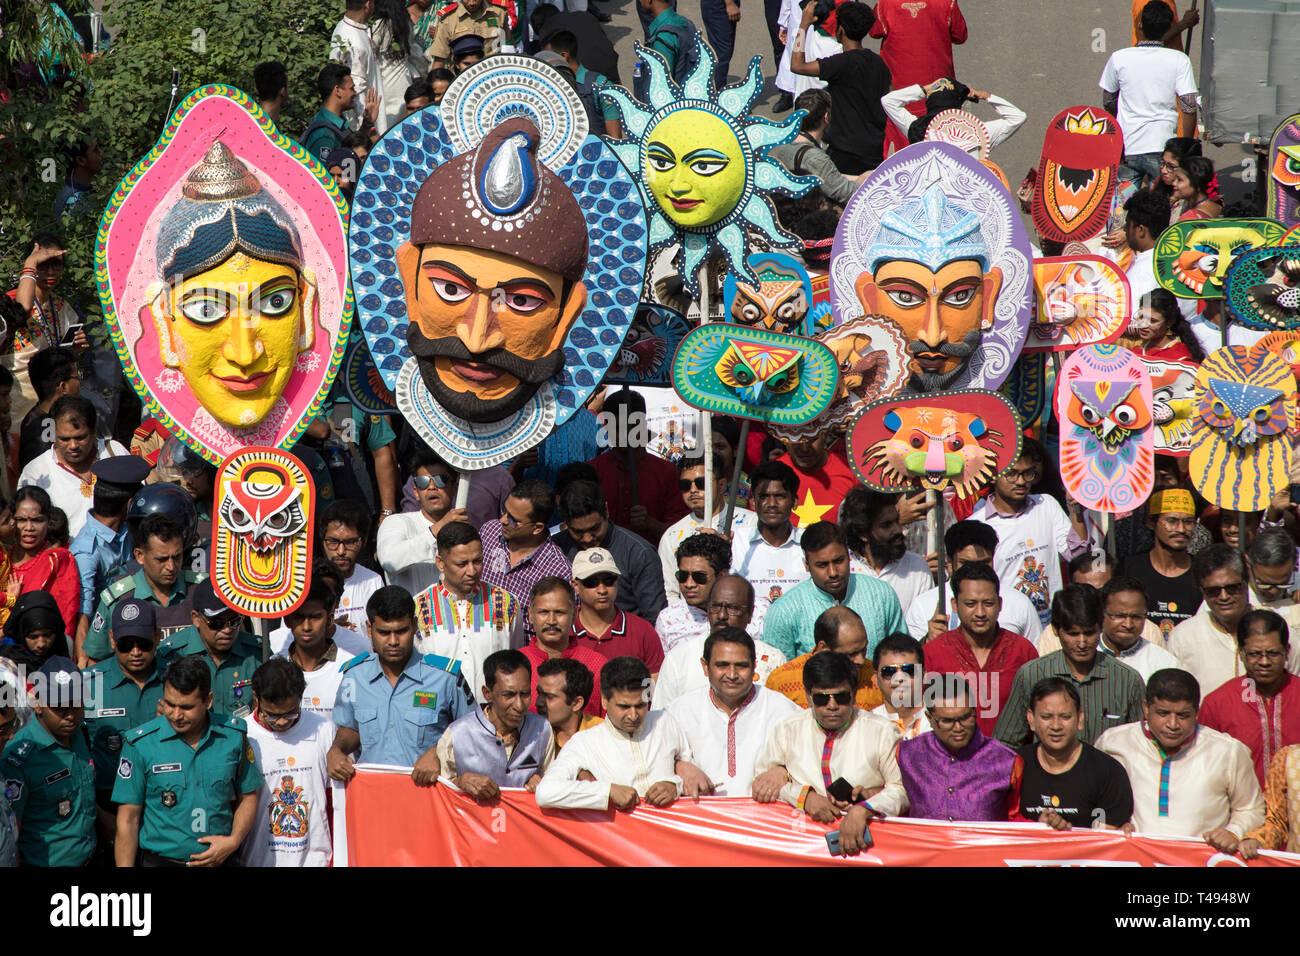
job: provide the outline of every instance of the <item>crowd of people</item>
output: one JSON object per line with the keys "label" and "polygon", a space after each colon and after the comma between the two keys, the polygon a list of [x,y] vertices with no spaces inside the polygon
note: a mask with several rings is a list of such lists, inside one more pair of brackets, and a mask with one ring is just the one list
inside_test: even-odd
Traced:
{"label": "crowd of people", "polygon": [[[1179,458],[1158,457],[1154,492],[1104,537],[1065,492],[1054,461],[1055,424],[1031,429],[1014,464],[976,500],[945,497],[942,551],[927,539],[925,494],[886,495],[861,486],[846,462],[842,431],[791,443],[715,415],[711,448],[700,448],[655,389],[603,389],[540,449],[473,476],[464,505],[456,504],[460,475],[395,416],[364,415],[338,384],[294,449],[315,480],[317,552],[300,606],[262,631],[224,602],[208,578],[216,469],[128,401],[120,369],[96,350],[60,289],[66,254],[57,231],[36,235],[16,286],[2,301],[9,332],[0,373],[5,459],[0,474],[0,573],[4,643],[0,645],[0,865],[328,865],[332,854],[328,804],[363,763],[408,767],[417,786],[454,785],[480,802],[523,787],[544,807],[623,810],[716,794],[784,804],[838,830],[841,853],[859,852],[872,818],[1032,822],[1201,838],[1226,855],[1300,849],[1300,576],[1296,501],[1284,490],[1263,513],[1220,512],[1196,493]],[[824,271],[837,218],[849,196],[889,152],[920,141],[937,113],[985,100],[999,115],[985,124],[995,144],[1016,133],[1027,116],[1007,99],[957,81],[951,51],[969,31],[957,2],[787,2],[764,4],[784,109],[806,110],[798,137],[772,154],[821,186],[778,209],[812,272]],[[457,74],[504,51],[532,54],[567,76],[599,133],[620,137],[620,115],[598,90],[642,75],[621,73],[597,3],[347,0],[317,79],[318,112],[295,137],[350,196],[371,145],[406,115],[438,104]],[[1134,45],[1111,56],[1096,94],[1118,118],[1126,144],[1115,211],[1098,247],[1127,273],[1136,305],[1127,343],[1145,357],[1198,364],[1224,341],[1216,301],[1179,300],[1155,285],[1151,250],[1169,222],[1259,212],[1225,205],[1196,137],[1197,83],[1178,38],[1198,20],[1162,0],[1133,4]],[[681,76],[699,29],[667,0],[635,0],[647,42]],[[56,215],[87,215],[79,202],[103,160],[94,140],[74,147]],[[703,30],[727,79],[740,4],[701,0]],[[259,105],[277,123],[289,95],[284,65],[264,62],[254,71]],[[597,425],[640,418],[656,432],[645,442]],[[1227,340],[1249,345],[1257,335],[1232,326]]]}

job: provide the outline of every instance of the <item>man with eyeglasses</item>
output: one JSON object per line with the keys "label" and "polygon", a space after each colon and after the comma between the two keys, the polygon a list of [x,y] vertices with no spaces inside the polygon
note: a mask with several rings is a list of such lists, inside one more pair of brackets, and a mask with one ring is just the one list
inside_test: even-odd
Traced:
{"label": "man with eyeglasses", "polygon": [[[609,658],[574,640],[573,627],[577,609],[571,577],[548,576],[541,579],[533,588],[529,601],[529,611],[537,632],[521,650],[531,667],[530,703],[538,701],[540,695],[541,665],[548,660],[573,660],[581,664],[593,675],[597,675]],[[604,715],[597,676],[594,689],[584,694],[584,712],[597,718]],[[603,560],[596,562],[595,574],[600,575]],[[584,563],[582,567],[591,577],[592,568]]]}
{"label": "man with eyeglasses", "polygon": [[509,593],[482,580],[483,550],[479,533],[468,523],[454,522],[445,525],[439,533],[437,562],[442,580],[414,597],[418,630],[417,647],[422,654],[432,654],[460,662],[461,673],[470,688],[483,687],[481,666],[487,657],[496,651],[523,646],[522,609]]}
{"label": "man with eyeglasses", "polygon": [[[677,565],[674,577],[684,602],[679,604],[670,603],[656,618],[655,629],[666,653],[677,645],[690,638],[706,635],[710,629],[708,606],[717,577],[729,570],[731,561],[731,547],[728,541],[719,535],[700,532],[686,538],[677,549],[675,558]],[[753,612],[752,604],[749,613]]]}
{"label": "man with eyeglasses", "polygon": [[596,482],[579,479],[561,485],[558,505],[564,528],[553,539],[572,564],[580,551],[599,548],[610,552],[620,573],[616,604],[623,610],[652,622],[667,604],[661,566],[655,549],[640,535],[614,524],[608,516],[605,496]]}
{"label": "man with eyeglasses", "polygon": [[1031,489],[1041,478],[1046,457],[1043,447],[1035,439],[1025,438],[1019,457],[1008,474],[996,479],[992,493],[977,505],[970,517],[988,524],[997,534],[998,545],[992,564],[1008,590],[1016,590],[1028,597],[1038,614],[1040,626],[1049,623],[1051,596],[1063,588],[1062,560],[1067,561],[1087,548],[1088,532],[1079,519],[1068,517],[1057,501],[1048,494],[1031,494]]}
{"label": "man with eyeglasses", "polygon": [[1238,625],[1249,609],[1246,559],[1239,552],[1223,544],[1215,544],[1193,557],[1192,570],[1205,601],[1197,614],[1175,627],[1169,634],[1167,649],[1196,680],[1201,687],[1214,688],[1241,674],[1241,663],[1238,652],[1237,633]]}
{"label": "man with eyeglasses", "polygon": [[[760,803],[785,802],[822,824],[840,821],[840,846],[846,856],[863,848],[863,837],[868,821],[875,816],[896,816],[905,813],[909,805],[896,757],[900,733],[889,721],[857,708],[854,703],[857,668],[845,655],[828,653],[811,656],[804,667],[803,682],[812,708],[788,717],[774,727],[756,763],[751,795]],[[852,789],[846,799],[843,781]]]}
{"label": "man with eyeglasses", "polygon": [[930,673],[925,682],[924,699],[932,731],[900,742],[897,758],[912,817],[953,822],[975,821],[1002,822],[1018,817],[1024,760],[1006,745],[983,734],[977,725],[976,696],[965,679],[959,675]]}
{"label": "man with eyeglasses", "polygon": [[1125,559],[1119,570],[1119,574],[1136,578],[1145,586],[1148,599],[1148,617],[1159,627],[1166,642],[1175,627],[1195,615],[1202,599],[1188,549],[1196,523],[1196,510],[1191,492],[1183,488],[1168,488],[1153,492],[1147,503],[1147,525],[1154,535],[1154,544],[1149,552],[1133,555]]}
{"label": "man with eyeglasses", "polygon": [[1127,772],[1134,796],[1134,815],[1124,830],[1164,835],[1200,837],[1219,852],[1233,854],[1244,835],[1265,823],[1264,802],[1248,749],[1243,743],[1199,723],[1200,690],[1195,678],[1183,669],[1157,671],[1147,683],[1144,720],[1109,729],[1097,742],[1098,749],[1116,758]]}
{"label": "man with eyeglasses", "polygon": [[909,740],[931,731],[922,696],[924,673],[923,646],[908,634],[898,633],[886,637],[876,648],[873,658],[876,686],[884,698],[883,703],[873,709],[872,713],[890,720],[898,729],[903,739]]}
{"label": "man with eyeglasses", "polygon": [[737,506],[734,510],[730,527],[724,528],[721,523],[725,517],[727,478],[721,457],[715,454],[713,458],[714,477],[712,502],[706,507],[704,495],[705,463],[703,457],[683,457],[678,464],[678,486],[689,513],[668,527],[660,539],[658,548],[668,605],[689,603],[682,590],[678,578],[677,548],[688,538],[699,533],[716,533],[727,541],[750,539],[757,531],[757,515],[752,511]]}
{"label": "man with eyeglasses", "polygon": [[681,696],[708,686],[707,665],[704,649],[708,635],[724,627],[736,628],[748,633],[755,647],[752,679],[755,684],[764,685],[773,671],[786,663],[785,657],[776,649],[753,637],[758,630],[753,620],[755,602],[754,589],[746,579],[735,573],[723,573],[716,578],[707,601],[707,629],[677,642],[665,656],[655,684],[652,710],[664,709]]}
{"label": "man with eyeglasses", "polygon": [[578,611],[572,623],[571,636],[572,644],[600,654],[608,660],[625,656],[636,657],[655,675],[665,659],[663,646],[653,626],[643,618],[620,609],[615,602],[620,574],[612,555],[604,549],[595,548],[580,552],[573,562],[573,585],[579,602]]}
{"label": "man with eyeglasses", "polygon": [[1285,664],[1290,648],[1289,629],[1281,616],[1272,610],[1256,609],[1247,612],[1238,624],[1236,635],[1239,655],[1245,672],[1244,676],[1232,678],[1206,696],[1201,706],[1199,718],[1201,724],[1229,735],[1248,746],[1254,759],[1256,775],[1263,787],[1273,756],[1285,746],[1300,742],[1300,680],[1286,670]]}
{"label": "man with eyeglasses", "polygon": [[360,633],[365,634],[366,613],[365,609],[371,595],[385,585],[382,576],[359,563],[371,529],[371,517],[365,505],[358,501],[342,499],[329,502],[320,517],[321,541],[326,558],[337,567],[344,579],[344,588],[340,599],[338,624]]}
{"label": "man with eyeglasses", "polygon": [[709,780],[700,792],[729,796],[749,795],[757,759],[776,724],[799,711],[797,707],[782,695],[764,687],[755,680],[755,642],[742,628],[722,625],[705,638],[698,662],[705,676],[704,684],[674,698],[666,710],[676,719],[691,746],[692,762]]}
{"label": "man with eyeglasses", "polygon": [[[1296,561],[1296,546],[1289,533],[1282,528],[1262,530],[1253,540],[1247,553],[1251,587],[1250,602],[1252,607],[1273,610],[1283,618],[1292,634],[1300,632],[1300,605],[1293,600],[1293,586]],[[1293,674],[1300,674],[1300,640],[1291,640],[1286,667]]]}
{"label": "man with eyeglasses", "polygon": [[1101,595],[1088,584],[1070,584],[1052,599],[1052,625],[1061,642],[1061,649],[1025,663],[1015,674],[1009,696],[1000,714],[994,733],[997,738],[1018,751],[1030,743],[1032,727],[1026,727],[1024,714],[1033,709],[1031,693],[1040,681],[1050,678],[1064,681],[1073,688],[1082,701],[1079,738],[1087,744],[1093,744],[1101,733],[1113,726],[1141,719],[1145,683],[1138,673],[1114,657],[1099,653],[1103,614]]}
{"label": "man with eyeglasses", "polygon": [[328,789],[327,758],[336,730],[330,719],[302,709],[306,683],[302,670],[284,658],[274,658],[261,665],[253,675],[254,710],[247,724],[249,745],[263,776],[257,802],[257,815],[242,848],[242,865],[261,867],[321,867],[329,865],[332,854],[332,841],[326,809]]}
{"label": "man with eyeglasses", "polygon": [[95,787],[104,841],[112,841],[116,810],[110,799],[126,733],[157,716],[163,692],[163,668],[158,661],[157,648],[160,637],[153,605],[130,597],[114,606],[110,636],[115,654],[86,670],[98,689],[96,707],[86,711],[86,725],[91,741],[91,751],[95,764]]}
{"label": "man with eyeglasses", "polygon": [[862,620],[856,612],[845,606],[834,606],[822,612],[816,619],[813,629],[814,648],[809,653],[802,655],[775,669],[766,681],[766,686],[786,696],[802,709],[809,707],[802,677],[805,665],[813,656],[828,652],[839,654],[848,658],[858,669],[855,697],[855,703],[858,708],[869,711],[883,703],[881,693],[874,683],[875,672],[868,656],[868,635]]}
{"label": "man with eyeglasses", "polygon": [[1180,667],[1179,661],[1162,646],[1159,630],[1147,619],[1148,601],[1145,586],[1136,577],[1120,576],[1108,581],[1101,591],[1103,614],[1101,640],[1098,648],[1101,653],[1113,655],[1136,672],[1145,683],[1158,670]]}
{"label": "man with eyeglasses", "polygon": [[528,613],[528,606],[534,585],[543,578],[554,576],[569,578],[572,573],[570,563],[551,538],[547,525],[555,508],[556,497],[552,488],[541,479],[526,479],[515,486],[506,499],[499,520],[485,522],[480,528],[483,550],[482,580],[509,593],[521,609],[523,632],[530,639],[534,633]]}
{"label": "man with eyeglasses", "polygon": [[238,611],[230,607],[217,595],[210,579],[206,579],[195,587],[191,626],[173,633],[159,645],[157,654],[164,669],[175,660],[194,655],[204,662],[211,676],[212,706],[216,712],[242,718],[252,712],[251,678],[263,659],[262,639],[242,629],[244,618]]}
{"label": "man with eyeglasses", "polygon": [[458,477],[450,467],[430,451],[424,448],[416,455],[412,480],[418,510],[394,514],[381,524],[377,533],[377,560],[384,571],[388,584],[400,586],[412,594],[418,594],[437,582],[439,575],[436,564],[436,535],[448,522],[468,520],[466,510],[453,507]]}

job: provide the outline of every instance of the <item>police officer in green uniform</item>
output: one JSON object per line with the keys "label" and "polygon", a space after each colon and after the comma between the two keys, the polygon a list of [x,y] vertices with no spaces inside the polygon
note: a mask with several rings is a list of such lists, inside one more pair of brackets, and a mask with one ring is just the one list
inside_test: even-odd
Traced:
{"label": "police officer in green uniform", "polygon": [[97,679],[98,707],[85,715],[96,767],[95,787],[99,805],[107,811],[114,812],[110,798],[114,783],[114,773],[120,759],[125,733],[157,717],[163,690],[163,673],[156,656],[158,636],[153,605],[146,601],[128,598],[114,604],[110,635],[114,650],[113,656],[92,666],[87,672]]}
{"label": "police officer in green uniform", "polygon": [[155,609],[156,622],[164,637],[191,624],[191,608],[190,591],[205,575],[183,569],[185,551],[183,526],[168,514],[150,514],[141,521],[135,542],[134,557],[141,567],[139,571],[119,579],[101,592],[95,614],[81,652],[92,661],[106,660],[113,653],[108,634],[114,604],[128,596],[151,603]]}
{"label": "police officer in green uniform", "polygon": [[192,593],[191,625],[174,633],[159,645],[158,655],[164,667],[180,657],[195,655],[204,661],[210,673],[214,698],[213,707],[216,712],[243,718],[252,711],[251,677],[263,660],[262,639],[242,629],[243,616],[218,597],[210,580],[204,580],[195,586]]}
{"label": "police officer in green uniform", "polygon": [[[3,795],[3,773],[0,771],[0,868],[11,868],[17,866],[16,829],[12,809],[7,799]],[[0,683],[0,754],[18,729],[18,712],[14,703],[7,700],[5,696],[12,685]],[[0,760],[0,768],[4,764]]]}
{"label": "police officer in green uniform", "polygon": [[250,832],[257,814],[257,796],[263,780],[242,719],[212,712],[211,674],[200,656],[184,656],[169,664],[164,679],[162,715],[127,733],[111,799],[118,804],[115,855],[118,867],[135,866],[138,849],[143,866],[218,866],[229,860]]}
{"label": "police officer in green uniform", "polygon": [[[68,657],[52,657],[37,671],[33,685],[33,719],[13,736],[0,759],[5,798],[11,806],[18,826],[17,849],[26,866],[81,867],[89,862],[95,850],[94,766],[84,722],[82,674]],[[28,613],[34,615],[50,612],[40,609]],[[62,629],[62,621],[50,623]]]}

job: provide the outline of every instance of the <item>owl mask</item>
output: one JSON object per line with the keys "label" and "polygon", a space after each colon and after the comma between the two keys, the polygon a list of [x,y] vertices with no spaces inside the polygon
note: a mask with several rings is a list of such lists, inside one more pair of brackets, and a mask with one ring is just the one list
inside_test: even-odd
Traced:
{"label": "owl mask", "polygon": [[1288,431],[1296,417],[1296,379],[1283,359],[1266,349],[1229,346],[1213,352],[1198,370],[1194,392],[1195,413],[1189,466],[1193,484],[1204,497],[1221,508],[1243,511],[1264,510],[1275,493],[1288,485],[1292,444]]}
{"label": "owl mask", "polygon": [[1061,426],[1060,453],[1061,477],[1070,496],[1089,509],[1111,513],[1129,512],[1149,496],[1154,480],[1154,446],[1151,381],[1145,366],[1131,351],[1110,343],[1079,348],[1063,364],[1057,386],[1056,413]]}

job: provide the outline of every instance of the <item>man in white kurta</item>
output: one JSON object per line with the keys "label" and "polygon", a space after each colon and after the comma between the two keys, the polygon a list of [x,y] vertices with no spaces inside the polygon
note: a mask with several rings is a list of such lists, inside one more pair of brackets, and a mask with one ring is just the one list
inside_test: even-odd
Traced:
{"label": "man in white kurta", "polygon": [[[93,501],[94,476],[87,470],[84,476],[64,462],[57,443],[28,463],[21,473],[18,482],[18,487],[33,486],[40,487],[48,493],[54,506],[62,509],[67,517],[69,537],[74,539],[84,525]],[[122,445],[113,440],[97,439],[97,449],[91,463],[130,453]],[[90,468],[90,462],[81,467]]]}
{"label": "man in white kurta", "polygon": [[734,796],[749,795],[756,761],[773,728],[784,718],[800,713],[800,708],[785,696],[754,683],[755,649],[753,640],[739,628],[722,627],[706,640],[707,668],[706,686],[677,697],[667,709],[685,732],[695,764],[709,779],[717,795]]}
{"label": "man in white kurta", "polygon": [[347,117],[349,128],[359,130],[363,124],[368,104],[372,101],[376,101],[375,120],[376,129],[381,134],[387,130],[387,113],[383,99],[383,87],[377,54],[367,23],[368,15],[362,10],[348,10],[331,34],[329,58],[348,68],[352,76],[356,92],[355,107],[351,116]]}
{"label": "man in white kurta", "polygon": [[[1097,740],[1098,748],[1119,760],[1128,774],[1134,795],[1133,823],[1139,832],[1198,837],[1221,827],[1229,830],[1239,838],[1264,822],[1264,804],[1248,747],[1225,734],[1199,725],[1194,738],[1171,757],[1163,758],[1155,742],[1147,734],[1144,722],[1134,722],[1109,729]],[[1161,779],[1168,763],[1168,801],[1161,812]]]}
{"label": "man in white kurta", "polygon": [[[612,805],[611,796],[614,786],[631,788],[643,800],[660,783],[671,783],[676,797],[682,794],[682,781],[676,770],[677,760],[690,760],[689,743],[675,719],[666,713],[642,711],[634,729],[627,730],[617,720],[608,718],[597,726],[575,734],[559,752],[536,790],[537,804],[542,807],[605,810]],[[582,781],[577,778],[585,769],[595,781]],[[604,700],[608,715],[611,701],[607,696]]]}

